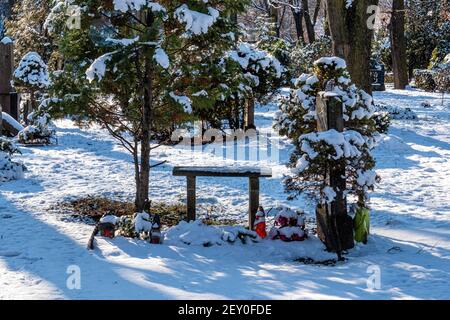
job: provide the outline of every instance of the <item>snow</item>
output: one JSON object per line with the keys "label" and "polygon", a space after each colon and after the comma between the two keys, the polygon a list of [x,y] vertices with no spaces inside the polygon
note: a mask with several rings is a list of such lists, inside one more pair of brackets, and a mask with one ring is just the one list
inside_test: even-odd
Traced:
{"label": "snow", "polygon": [[[240,64],[240,66],[244,69],[252,68],[257,73],[260,69],[265,70],[272,68],[274,69],[277,78],[280,78],[285,70],[279,61],[273,56],[264,51],[259,50],[250,44],[242,42],[239,46],[237,50],[232,50],[227,53],[227,57]],[[259,78],[258,81],[259,84]]]}
{"label": "snow", "polygon": [[38,53],[34,52],[27,52],[21,60],[18,67],[14,72],[13,77],[23,82],[28,85],[35,86],[40,88],[44,88],[50,85],[48,70],[46,65]]}
{"label": "snow", "polygon": [[153,57],[155,60],[162,68],[167,69],[170,65],[169,58],[165,51],[161,48],[156,48],[155,52]]}
{"label": "snow", "polygon": [[192,102],[190,98],[186,96],[183,96],[177,95],[173,92],[170,92],[169,95],[174,101],[181,105],[186,113],[192,113]]}
{"label": "snow", "polygon": [[10,39],[12,38],[6,37],[4,37],[0,42],[5,45],[8,44],[10,44],[14,42]]}
{"label": "snow", "polygon": [[186,3],[175,9],[174,16],[180,23],[185,24],[186,37],[192,34],[197,35],[207,33],[210,27],[216,22],[219,15],[219,11],[211,7],[208,7],[208,14],[203,13],[192,10],[190,10]]}
{"label": "snow", "polygon": [[4,112],[2,112],[2,119],[17,130],[18,131],[20,131],[24,129],[24,127],[18,122],[8,114]]}
{"label": "snow", "polygon": [[[118,237],[112,239],[96,238],[94,251],[86,251],[86,244],[94,227],[49,210],[58,202],[94,194],[131,200],[134,189],[131,157],[101,128],[79,129],[69,120],[56,121],[58,145],[36,148],[22,148],[22,155],[17,156],[28,168],[24,179],[0,184],[0,299],[295,299],[450,299],[450,198],[448,173],[450,169],[450,106],[447,99],[442,107],[440,94],[390,89],[385,92],[375,92],[375,101],[413,110],[419,118],[393,120],[391,129],[374,151],[377,161],[376,170],[382,179],[371,196],[371,235],[367,245],[358,244],[347,256],[348,261],[331,266],[304,265],[293,260],[303,256],[325,261],[336,256],[323,251],[323,246],[314,235],[301,242],[286,242],[266,239],[256,242],[215,245],[208,247],[183,243],[178,236],[171,242],[168,236],[162,245],[153,245],[141,240]],[[290,153],[291,142],[274,134],[271,127],[278,106],[268,105],[256,109],[256,123],[261,133],[272,133],[271,142],[277,141],[280,158],[279,162],[224,159],[211,153],[193,152],[171,146],[163,146],[152,152],[152,161],[170,160],[167,164],[151,169],[151,198],[156,201],[185,200],[186,178],[171,176],[172,166],[189,164],[204,165],[265,165],[272,169],[273,177],[261,179],[261,204],[266,208],[281,205],[304,209],[308,219],[314,216],[314,208],[305,197],[287,202],[281,181],[288,170],[284,165]],[[244,225],[247,218],[248,186],[245,178],[197,178],[198,206],[214,203],[224,208],[220,217],[239,220]],[[81,290],[66,287],[68,266],[79,266],[81,273]],[[370,289],[366,286],[373,267],[380,267],[382,287]],[[273,223],[273,211],[267,219],[268,229]],[[430,101],[431,108],[421,108],[422,101]]]}
{"label": "snow", "polygon": [[104,216],[100,219],[101,224],[102,223],[109,223],[116,224],[119,220],[119,218],[113,215],[106,215]]}
{"label": "snow", "polygon": [[141,213],[137,213],[134,219],[135,231],[138,233],[145,231],[147,232],[151,230],[152,226],[152,224],[151,219],[149,214],[144,212],[139,212]]}
{"label": "snow", "polygon": [[138,11],[142,8],[145,7],[149,8],[154,12],[166,12],[166,10],[163,6],[158,3],[146,0],[113,0],[114,8],[115,10],[120,11],[124,13],[134,10]]}
{"label": "snow", "polygon": [[335,57],[322,57],[314,62],[315,65],[319,65],[320,64],[332,66],[334,65],[336,69],[344,69],[347,67],[346,64],[345,60],[341,59],[343,58]]}
{"label": "snow", "polygon": [[125,39],[127,38],[121,39],[119,39],[107,38],[106,41],[109,42],[116,44],[118,44],[122,46],[129,46],[139,41],[139,36],[136,37],[131,39]]}
{"label": "snow", "polygon": [[112,57],[111,57],[113,53],[107,53],[103,55],[94,60],[94,61],[89,67],[86,71],[86,78],[89,82],[93,82],[96,78],[97,77],[100,82],[105,75],[106,71],[106,62],[110,61]]}
{"label": "snow", "polygon": [[330,203],[333,202],[336,196],[336,192],[331,187],[327,186],[323,188],[322,192],[324,195],[324,199],[326,203]]}
{"label": "snow", "polygon": [[329,129],[331,130],[320,132],[314,132],[300,136],[299,140],[301,141],[301,150],[307,154],[311,160],[317,157],[319,153],[310,145],[310,142],[317,143],[322,141],[334,147],[336,153],[332,158],[336,160],[343,156],[349,158],[359,156],[361,153],[357,146],[361,146],[366,142],[359,132],[348,130],[343,132],[339,132],[334,129]]}

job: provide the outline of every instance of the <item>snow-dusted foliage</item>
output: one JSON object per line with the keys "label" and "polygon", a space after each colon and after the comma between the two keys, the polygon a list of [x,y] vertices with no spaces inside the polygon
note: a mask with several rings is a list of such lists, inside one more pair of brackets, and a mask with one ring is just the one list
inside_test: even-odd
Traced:
{"label": "snow-dusted foliage", "polygon": [[52,102],[58,102],[58,99],[44,99],[41,103],[37,109],[28,115],[29,125],[19,132],[18,137],[18,142],[25,144],[50,144],[52,139],[55,135],[55,131],[51,128],[52,124],[51,119],[49,112],[49,104]]}
{"label": "snow-dusted foliage", "polygon": [[172,99],[176,102],[181,105],[186,113],[192,113],[192,102],[190,98],[186,96],[179,96],[172,92],[169,93],[169,94]]}
{"label": "snow-dusted foliage", "polygon": [[[351,83],[344,60],[336,57],[324,57],[317,60],[314,64],[314,74],[303,74],[296,80],[288,98],[283,102],[277,115],[275,127],[280,133],[292,139],[296,148],[291,157],[290,166],[292,170],[292,176],[286,179],[286,189],[295,195],[300,192],[308,190],[318,197],[321,202],[333,201],[335,192],[326,184],[324,174],[326,167],[344,161],[346,167],[348,188],[346,193],[353,193],[359,196],[360,201],[365,198],[368,190],[372,189],[376,180],[376,176],[373,172],[374,160],[369,152],[375,145],[378,133],[376,123],[374,119],[375,108],[371,96]],[[333,129],[321,132],[317,131],[316,99],[320,91],[327,91],[325,95],[341,100],[343,107],[344,132],[339,132]],[[372,177],[366,179],[361,177]]]}
{"label": "snow-dusted foliage", "polygon": [[297,77],[303,73],[308,73],[312,71],[313,66],[314,62],[321,57],[330,55],[332,51],[331,45],[332,43],[331,38],[327,36],[322,36],[317,39],[313,42],[305,45],[301,43],[299,43],[294,47],[290,53],[290,59],[292,62],[290,66],[291,71],[293,75]]}
{"label": "snow-dusted foliage", "polygon": [[375,107],[377,111],[376,114],[384,112],[388,114],[391,119],[396,120],[414,120],[418,119],[417,114],[409,108],[402,108],[382,103],[376,103]]}
{"label": "snow-dusted foliage", "polygon": [[38,89],[43,89],[48,87],[50,83],[48,70],[47,66],[38,53],[34,52],[28,52],[21,60],[18,66],[13,75],[17,83],[22,86]]}
{"label": "snow-dusted foliage", "polygon": [[[221,58],[218,64],[219,68],[210,72],[209,77],[214,76],[213,81],[217,83],[209,92],[213,93],[219,99],[215,102],[213,110],[207,114],[203,114],[204,119],[209,121],[214,127],[219,128],[225,120],[231,128],[238,128],[242,126],[244,107],[247,101],[263,102],[268,95],[276,91],[282,83],[285,69],[277,59],[266,51],[260,50],[253,45],[246,43],[239,43],[236,48],[228,51]],[[193,98],[199,100],[206,100],[207,96],[203,94]]]}
{"label": "snow-dusted foliage", "polygon": [[[241,43],[236,50],[232,50],[227,53],[227,58],[232,60],[236,62],[247,72],[249,72],[253,75],[257,76],[258,74],[263,72],[268,73],[272,73],[276,78],[280,78],[285,69],[277,59],[271,55],[264,51],[258,49],[247,43]],[[260,83],[259,79],[255,79],[255,83]]]}
{"label": "snow-dusted foliage", "polygon": [[4,182],[12,180],[21,179],[23,176],[24,166],[20,163],[12,161],[12,155],[19,152],[18,148],[13,144],[10,140],[0,136],[0,182]]}

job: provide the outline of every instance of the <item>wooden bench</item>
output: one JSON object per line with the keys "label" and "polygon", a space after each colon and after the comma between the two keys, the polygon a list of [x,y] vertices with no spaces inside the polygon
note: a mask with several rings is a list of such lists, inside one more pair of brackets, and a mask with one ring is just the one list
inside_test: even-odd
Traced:
{"label": "wooden bench", "polygon": [[248,209],[249,216],[248,220],[249,224],[249,229],[253,229],[255,217],[259,204],[259,177],[272,177],[271,169],[250,167],[209,167],[192,166],[188,167],[174,167],[173,172],[174,176],[187,176],[187,219],[188,221],[196,219],[196,176],[238,177],[249,177],[249,211]]}

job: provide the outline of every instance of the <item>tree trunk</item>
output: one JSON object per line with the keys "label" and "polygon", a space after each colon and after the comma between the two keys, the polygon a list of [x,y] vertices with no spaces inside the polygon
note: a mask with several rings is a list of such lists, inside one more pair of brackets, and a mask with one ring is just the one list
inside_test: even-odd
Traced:
{"label": "tree trunk", "polygon": [[305,22],[305,26],[306,28],[308,39],[308,43],[311,43],[315,41],[315,35],[314,26],[311,20],[311,17],[309,11],[308,0],[302,0],[303,17]]}
{"label": "tree trunk", "polygon": [[[153,63],[152,58],[153,54],[145,54],[143,86],[144,84],[144,98],[141,123],[142,129],[140,139],[141,154],[140,155],[140,165],[139,176],[136,180],[136,202],[135,200],[136,210],[139,212],[143,211],[146,200],[149,198],[150,157],[151,123],[151,107],[153,99],[153,89],[152,85],[153,73]],[[154,18],[152,12],[148,12],[146,16],[146,22],[148,27],[151,28]]]}
{"label": "tree trunk", "polygon": [[314,10],[313,19],[313,23],[314,27],[316,25],[320,10],[322,2],[324,1],[322,0],[316,0],[316,5]]}
{"label": "tree trunk", "polygon": [[367,13],[368,5],[378,5],[378,0],[365,0],[353,1],[351,7],[345,8],[346,0],[326,0],[327,10],[327,14],[333,45],[333,54],[346,60],[348,70],[354,83],[359,87],[370,93],[372,92],[371,87],[370,67],[371,49],[371,44],[373,32],[367,25],[368,20],[371,14]]}
{"label": "tree trunk", "polygon": [[394,77],[394,89],[404,89],[408,83],[408,70],[406,60],[406,41],[404,31],[405,33],[405,11],[404,0],[393,0],[392,11],[392,16],[390,26],[390,32],[392,55],[392,65]]}
{"label": "tree trunk", "polygon": [[296,32],[298,41],[300,41],[304,44],[305,40],[303,32],[303,25],[302,21],[303,15],[303,10],[301,9],[292,8],[292,13],[295,25]]}
{"label": "tree trunk", "polygon": [[281,27],[279,21],[278,12],[278,8],[274,7],[275,6],[270,6],[269,11],[270,13],[270,17],[272,17],[274,23],[275,29],[275,36],[278,38],[280,38],[280,29]]}

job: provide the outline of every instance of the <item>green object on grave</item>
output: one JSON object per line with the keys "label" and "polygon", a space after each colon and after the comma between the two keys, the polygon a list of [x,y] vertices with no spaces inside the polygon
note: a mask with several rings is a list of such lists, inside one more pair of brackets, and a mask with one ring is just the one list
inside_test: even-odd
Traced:
{"label": "green object on grave", "polygon": [[356,209],[356,213],[354,219],[354,237],[355,241],[364,243],[365,244],[367,243],[368,235],[369,235],[370,223],[369,208],[359,207]]}

